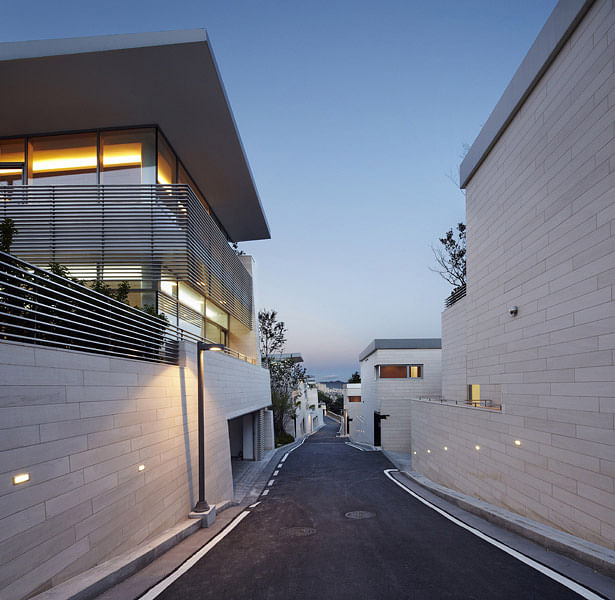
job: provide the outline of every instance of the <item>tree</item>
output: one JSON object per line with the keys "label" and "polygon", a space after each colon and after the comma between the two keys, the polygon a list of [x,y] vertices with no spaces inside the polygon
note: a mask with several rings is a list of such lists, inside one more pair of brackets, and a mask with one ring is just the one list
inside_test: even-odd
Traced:
{"label": "tree", "polygon": [[272,354],[281,353],[284,347],[286,340],[286,328],[284,322],[277,320],[277,312],[274,310],[265,310],[260,310],[258,315],[260,332],[260,352],[262,361],[269,365],[269,358]]}
{"label": "tree", "polygon": [[452,228],[446,232],[445,236],[439,240],[443,247],[432,248],[438,267],[429,269],[437,273],[444,279],[456,288],[466,284],[466,227],[464,223],[458,223],[457,228],[457,240]]}
{"label": "tree", "polygon": [[348,380],[347,384],[348,383],[361,383],[361,379],[360,375],[358,371],[355,371]]}
{"label": "tree", "polygon": [[18,233],[18,231],[12,218],[6,217],[0,224],[0,248],[3,252],[10,253],[10,251],[14,236]]}

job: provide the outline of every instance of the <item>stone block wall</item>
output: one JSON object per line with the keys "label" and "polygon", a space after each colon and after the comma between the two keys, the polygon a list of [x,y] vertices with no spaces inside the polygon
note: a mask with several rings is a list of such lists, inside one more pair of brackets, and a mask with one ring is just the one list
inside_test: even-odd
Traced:
{"label": "stone block wall", "polygon": [[[136,546],[186,518],[198,498],[198,461],[196,344],[184,343],[183,366],[166,365],[2,341],[0,345],[0,587],[2,600],[15,600],[47,588]],[[233,498],[227,419],[269,405],[268,371],[220,353],[205,352],[206,468],[206,498],[212,504]],[[13,474],[30,472],[31,481],[17,486],[12,483]]]}

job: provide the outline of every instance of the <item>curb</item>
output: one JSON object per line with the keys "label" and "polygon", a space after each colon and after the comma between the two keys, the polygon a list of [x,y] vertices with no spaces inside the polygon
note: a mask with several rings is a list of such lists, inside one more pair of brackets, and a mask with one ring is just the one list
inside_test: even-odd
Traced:
{"label": "curb", "polygon": [[610,577],[615,577],[615,552],[609,549],[507,510],[433,482],[418,472],[399,470],[400,474],[430,492],[483,519],[537,543],[548,549],[584,564]]}

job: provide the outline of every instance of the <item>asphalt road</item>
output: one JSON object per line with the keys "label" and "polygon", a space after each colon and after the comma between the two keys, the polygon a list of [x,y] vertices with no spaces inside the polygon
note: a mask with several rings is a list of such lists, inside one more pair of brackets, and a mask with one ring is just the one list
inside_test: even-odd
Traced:
{"label": "asphalt road", "polygon": [[[215,599],[388,599],[403,598],[427,600],[450,599],[579,599],[577,594],[454,524],[407,494],[384,475],[383,471],[393,466],[380,452],[360,452],[334,436],[338,425],[328,424],[288,456],[260,504],[251,510],[241,523],[195,565],[159,595],[160,600]],[[362,510],[368,518],[352,519],[345,514]]]}

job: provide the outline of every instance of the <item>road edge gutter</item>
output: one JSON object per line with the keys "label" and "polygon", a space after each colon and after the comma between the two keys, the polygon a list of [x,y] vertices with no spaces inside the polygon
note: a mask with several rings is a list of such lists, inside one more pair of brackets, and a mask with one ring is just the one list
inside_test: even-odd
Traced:
{"label": "road edge gutter", "polygon": [[539,544],[549,550],[564,555],[601,572],[610,577],[615,577],[615,552],[599,545],[556,529],[528,518],[449,488],[436,483],[416,471],[400,471],[401,475],[425,489],[470,513]]}

